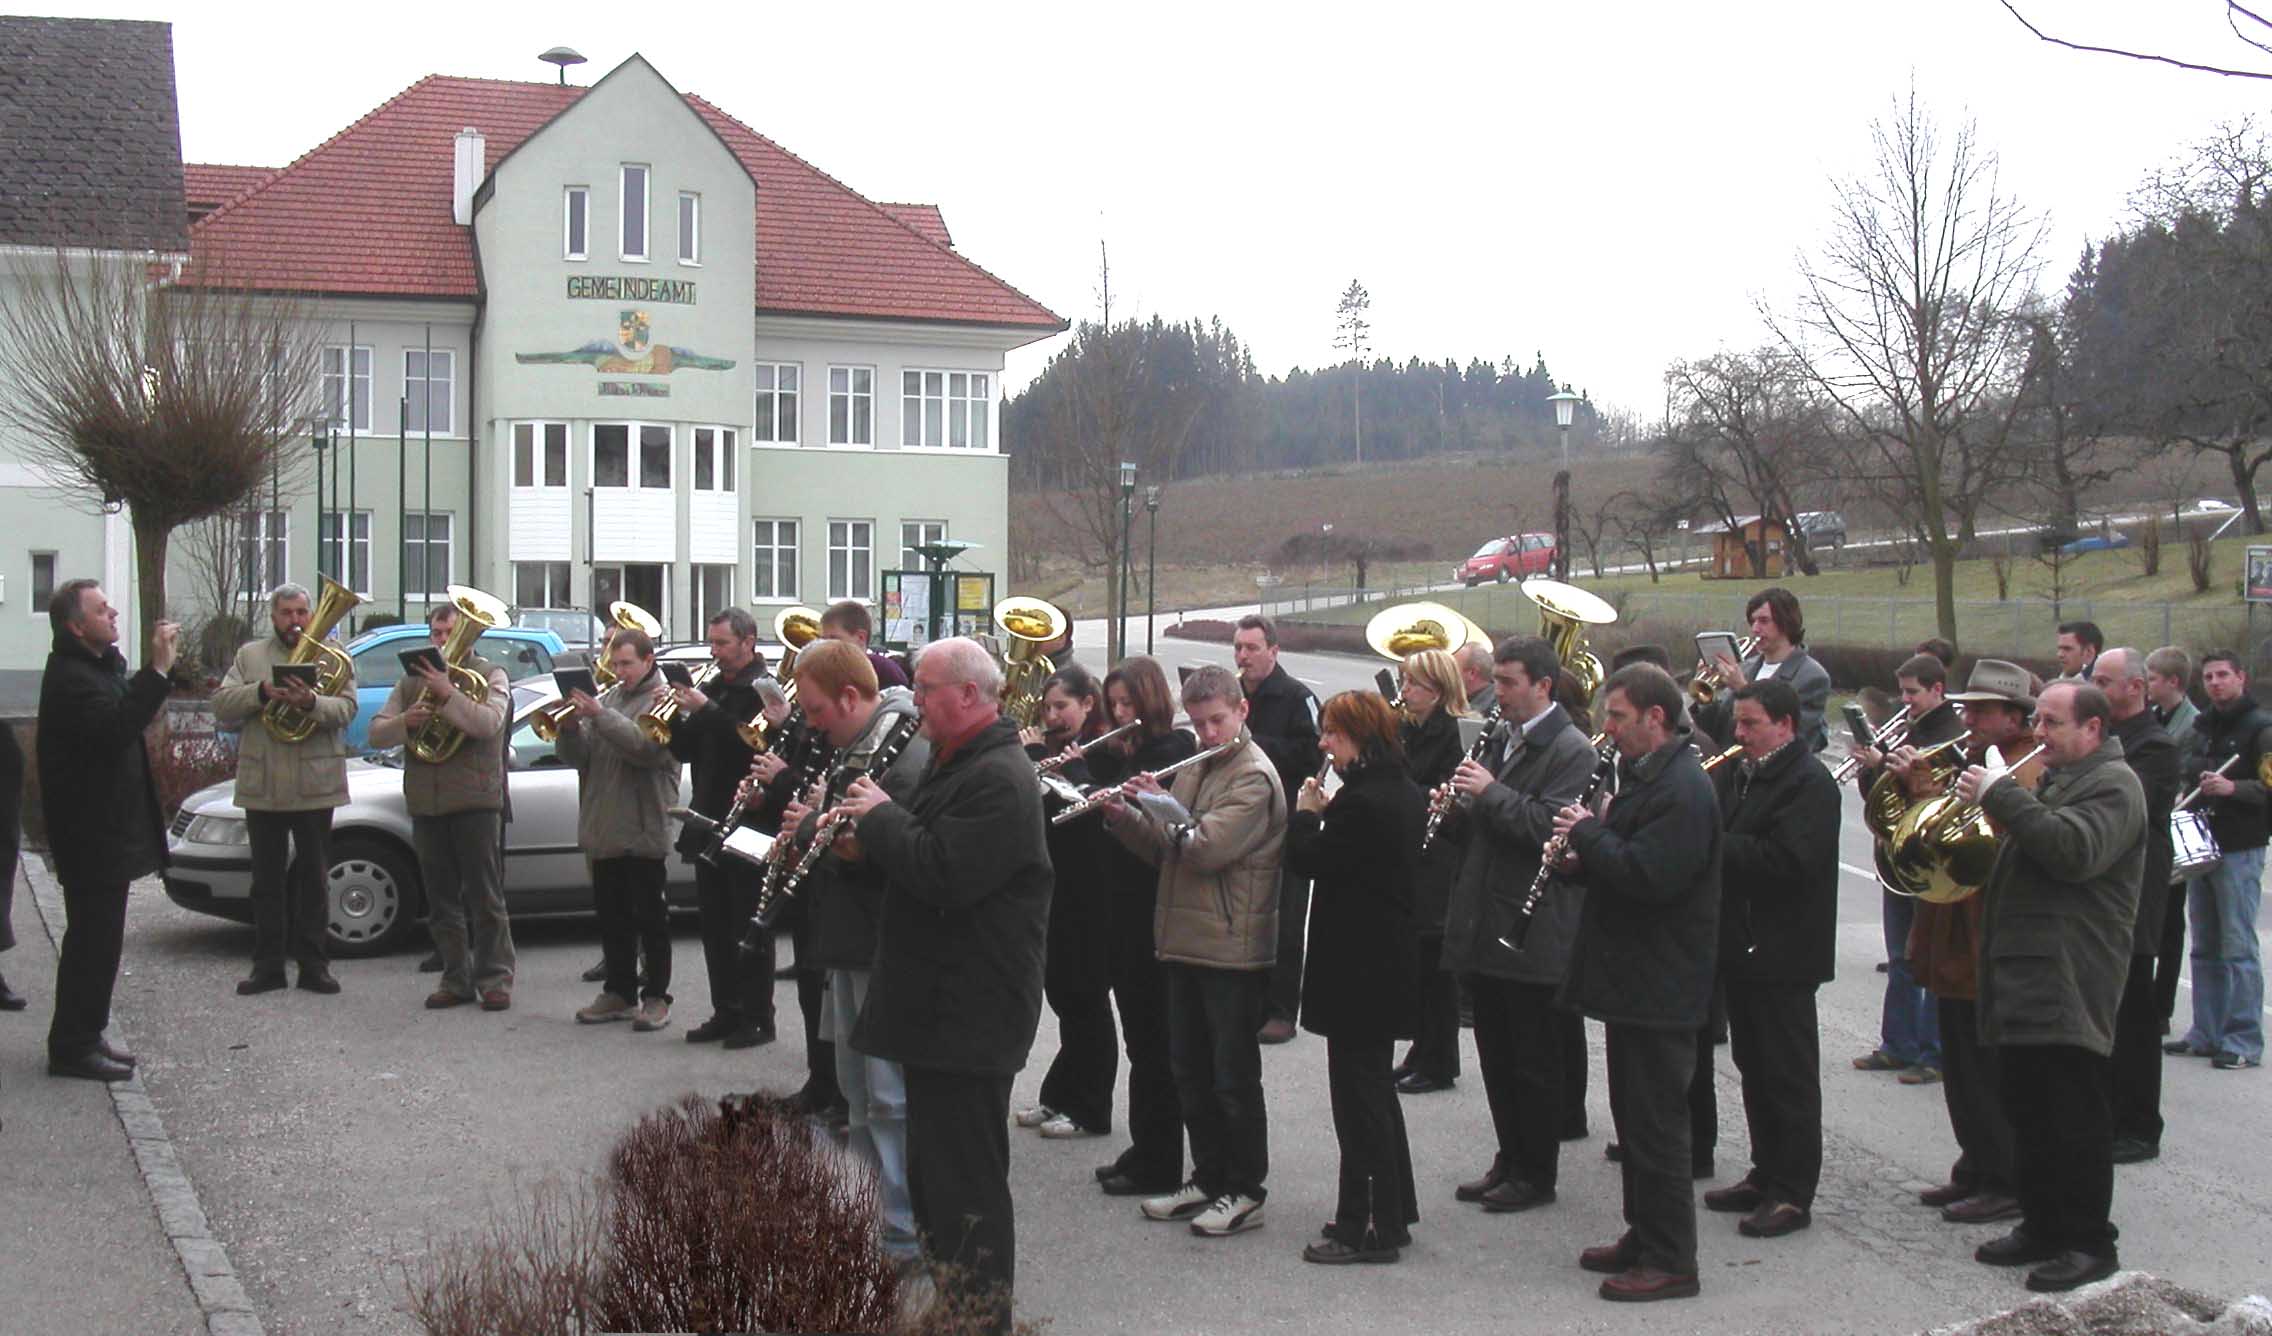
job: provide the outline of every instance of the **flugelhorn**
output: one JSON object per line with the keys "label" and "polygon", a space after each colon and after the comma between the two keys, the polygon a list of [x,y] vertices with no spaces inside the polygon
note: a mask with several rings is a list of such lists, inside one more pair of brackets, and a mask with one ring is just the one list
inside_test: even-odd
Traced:
{"label": "flugelhorn", "polygon": [[[1688,693],[1696,706],[1713,704],[1719,691],[1725,684],[1720,681],[1718,667],[1700,657],[1688,683]],[[1739,662],[1754,651],[1758,644],[1758,637],[1748,635],[1737,642],[1735,657]]]}
{"label": "flugelhorn", "polygon": [[[1911,709],[1906,704],[1882,726],[1872,732],[1869,749],[1884,751],[1902,745],[1906,740],[1910,726]],[[1842,784],[1850,780],[1860,771],[1862,763],[1857,751],[1846,757],[1833,772],[1834,781]]]}
{"label": "flugelhorn", "polygon": [[[659,641],[663,628],[659,621],[639,606],[624,600],[615,600],[608,607],[608,620],[616,629],[638,629],[653,641]],[[532,732],[542,741],[556,741],[560,726],[574,709],[573,701],[563,697],[536,709],[530,714]],[[595,684],[602,692],[616,683],[616,677],[608,661],[608,649],[613,637],[612,631],[602,641],[592,665]]]}

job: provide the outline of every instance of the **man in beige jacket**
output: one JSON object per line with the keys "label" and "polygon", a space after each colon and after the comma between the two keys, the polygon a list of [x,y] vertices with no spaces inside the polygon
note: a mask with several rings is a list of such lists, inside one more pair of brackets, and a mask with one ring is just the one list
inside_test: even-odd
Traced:
{"label": "man in beige jacket", "polygon": [[[1140,1203],[1146,1218],[1189,1222],[1194,1233],[1213,1238],[1260,1226],[1268,1161],[1268,1124],[1262,1084],[1259,1031],[1280,935],[1278,885],[1289,812],[1278,771],[1246,729],[1248,702],[1237,678],[1227,669],[1210,665],[1191,674],[1181,694],[1202,750],[1231,743],[1227,752],[1178,773],[1167,790],[1148,774],[1132,777],[1105,807],[1110,832],[1132,851],[1161,870],[1154,923],[1156,950],[1166,969],[1171,1065],[1192,1150],[1193,1179],[1174,1192]],[[1140,803],[1142,794],[1170,793],[1190,817],[1170,820]]]}
{"label": "man in beige jacket", "polygon": [[[464,739],[446,760],[431,764],[406,746],[403,761],[403,788],[427,902],[429,931],[443,962],[442,979],[424,1003],[428,1009],[448,1009],[478,999],[484,1011],[509,1009],[516,958],[502,888],[502,819],[506,796],[504,753],[500,739],[509,715],[511,693],[505,669],[471,653],[461,665],[486,682],[486,695],[476,703],[448,675],[419,665],[400,678],[369,728],[371,746],[386,748],[411,742],[436,718],[461,733]],[[446,643],[460,615],[455,605],[434,606],[427,618],[431,640],[437,647]]]}
{"label": "man in beige jacket", "polygon": [[555,753],[580,771],[578,835],[589,865],[603,942],[605,982],[597,1000],[577,1012],[577,1021],[589,1024],[630,1019],[636,1031],[657,1031],[669,1023],[671,948],[664,897],[665,861],[675,842],[667,812],[680,795],[680,763],[667,747],[644,736],[636,718],[671,690],[654,661],[652,640],[635,628],[615,632],[607,653],[617,681],[596,699],[580,691],[570,693],[576,709],[563,722]]}
{"label": "man in beige jacket", "polygon": [[[337,695],[320,695],[303,684],[279,685],[273,681],[273,667],[290,661],[312,618],[309,592],[298,584],[283,584],[271,594],[272,635],[243,645],[211,702],[220,726],[241,729],[234,799],[246,813],[253,873],[251,896],[256,934],[251,974],[236,986],[240,996],[284,988],[287,950],[299,962],[298,987],[327,995],[341,991],[327,966],[328,841],[334,809],[348,800],[341,732],[358,710],[351,671]],[[278,738],[258,716],[275,702],[310,713],[315,729],[295,743]]]}

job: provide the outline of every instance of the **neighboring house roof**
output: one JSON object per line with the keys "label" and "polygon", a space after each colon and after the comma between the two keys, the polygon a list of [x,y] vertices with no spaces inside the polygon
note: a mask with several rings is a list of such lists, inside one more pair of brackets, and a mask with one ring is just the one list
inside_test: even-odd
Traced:
{"label": "neighboring house roof", "polygon": [[937,243],[952,248],[953,242],[939,206],[931,204],[879,202],[879,206],[895,218]]}
{"label": "neighboring house roof", "polygon": [[192,221],[207,214],[266,181],[275,174],[277,168],[219,164],[183,163],[185,201]]}
{"label": "neighboring house roof", "polygon": [[[230,286],[329,294],[471,299],[479,293],[471,230],[452,222],[453,146],[457,131],[470,125],[485,135],[485,173],[588,90],[581,87],[429,75],[195,225],[190,238],[199,262]],[[1057,331],[1063,319],[949,248],[935,208],[926,210],[936,226],[895,216],[754,131],[701,97],[689,94],[686,100],[758,181],[756,307],[761,312],[969,323]]]}
{"label": "neighboring house roof", "polygon": [[160,22],[0,16],[0,244],[183,252],[188,245],[170,24]]}

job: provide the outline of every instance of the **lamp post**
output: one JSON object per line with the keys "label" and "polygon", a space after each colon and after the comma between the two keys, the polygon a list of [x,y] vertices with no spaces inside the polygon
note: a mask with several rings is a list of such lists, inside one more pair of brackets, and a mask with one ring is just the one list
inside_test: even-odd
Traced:
{"label": "lamp post", "polygon": [[1120,548],[1119,597],[1115,627],[1117,637],[1110,651],[1112,659],[1116,662],[1126,654],[1129,579],[1132,565],[1130,546],[1132,529],[1133,505],[1137,468],[1132,462],[1122,461],[1119,466],[1119,477],[1123,514],[1123,530]]}
{"label": "lamp post", "polygon": [[1566,581],[1569,567],[1569,524],[1570,516],[1569,487],[1570,483],[1569,430],[1579,398],[1565,387],[1547,398],[1554,408],[1560,439],[1562,463],[1554,481],[1554,500],[1555,552],[1553,563],[1553,578]]}
{"label": "lamp post", "polygon": [[1159,509],[1161,488],[1156,484],[1145,488],[1145,506],[1147,511],[1149,528],[1147,566],[1147,656],[1154,653],[1154,621],[1156,610],[1156,560],[1157,514]]}
{"label": "lamp post", "polygon": [[1560,436],[1562,467],[1565,471],[1570,467],[1569,444],[1569,430],[1572,424],[1575,406],[1581,401],[1581,397],[1570,392],[1566,386],[1555,394],[1548,396],[1548,402],[1553,405]]}
{"label": "lamp post", "polygon": [[[316,484],[315,489],[317,514],[316,537],[317,573],[323,574],[323,557],[322,532],[325,515],[325,458],[336,438],[328,424],[324,432],[311,437],[311,444],[316,453]],[[283,579],[288,578],[286,574],[272,578],[269,583],[271,589]],[[273,541],[275,535],[268,534],[267,538]]]}

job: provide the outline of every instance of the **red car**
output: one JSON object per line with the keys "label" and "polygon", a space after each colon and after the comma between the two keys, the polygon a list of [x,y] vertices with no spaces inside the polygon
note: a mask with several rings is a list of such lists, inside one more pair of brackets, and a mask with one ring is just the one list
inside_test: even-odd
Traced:
{"label": "red car", "polygon": [[1554,562],[1555,548],[1552,534],[1528,533],[1489,540],[1453,572],[1453,577],[1470,588],[1488,579],[1502,582],[1547,572]]}

